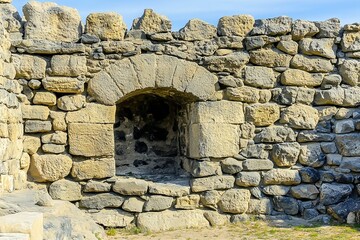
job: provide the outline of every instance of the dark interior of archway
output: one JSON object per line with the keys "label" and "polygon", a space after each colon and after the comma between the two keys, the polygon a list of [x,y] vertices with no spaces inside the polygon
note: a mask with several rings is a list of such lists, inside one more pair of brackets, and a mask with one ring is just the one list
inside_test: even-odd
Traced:
{"label": "dark interior of archway", "polygon": [[178,158],[180,154],[179,121],[179,113],[181,106],[170,99],[164,98],[152,93],[146,93],[129,98],[117,105],[116,122],[114,126],[115,148],[115,155],[117,170],[117,175],[131,175],[139,177],[147,177],[157,175],[177,175],[180,171]]}

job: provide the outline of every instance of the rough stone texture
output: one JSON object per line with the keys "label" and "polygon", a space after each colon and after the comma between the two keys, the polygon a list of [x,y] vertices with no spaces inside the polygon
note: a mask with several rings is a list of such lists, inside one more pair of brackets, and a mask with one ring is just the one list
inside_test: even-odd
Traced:
{"label": "rough stone texture", "polygon": [[336,137],[336,144],[340,152],[343,156],[352,157],[360,156],[360,148],[358,142],[360,138],[360,135],[356,133],[350,133],[352,134],[338,135]]}
{"label": "rough stone texture", "polygon": [[277,166],[282,167],[290,167],[296,164],[300,153],[300,144],[295,142],[296,143],[286,143],[276,144],[274,145],[271,153],[271,157]]}
{"label": "rough stone texture", "polygon": [[253,87],[266,88],[272,88],[275,86],[276,82],[276,78],[274,73],[272,69],[271,68],[263,67],[251,66],[247,66],[245,69],[245,77],[244,82],[245,84]]}
{"label": "rough stone texture", "polygon": [[344,83],[354,86],[358,85],[360,77],[359,71],[360,69],[360,61],[353,59],[349,60],[345,60],[340,66],[339,71],[342,77]]}
{"label": "rough stone texture", "polygon": [[138,18],[134,20],[132,25],[132,29],[137,30],[142,30],[147,34],[163,32],[167,32],[171,31],[171,22],[166,17],[159,15],[152,10],[150,9],[146,9],[143,14],[141,18]]}
{"label": "rough stone texture", "polygon": [[235,178],[232,176],[227,176],[223,175],[225,176],[214,176],[202,178],[198,178],[192,179],[190,183],[191,187],[192,192],[200,192],[209,190],[224,189],[228,189],[233,187],[234,186]]}
{"label": "rough stone texture", "polygon": [[252,122],[255,126],[259,126],[262,127],[271,125],[277,121],[280,117],[280,109],[277,104],[272,104],[268,103],[270,104],[256,104],[250,105],[246,107],[246,119],[248,122]]}
{"label": "rough stone texture", "polygon": [[128,227],[132,223],[134,219],[133,215],[118,209],[103,209],[99,211],[99,212],[91,214],[91,218],[98,224],[102,225],[102,226],[111,228],[122,227]]}
{"label": "rough stone texture", "polygon": [[123,40],[125,35],[126,26],[123,20],[122,16],[116,13],[92,13],[86,17],[86,23],[85,32],[98,37],[102,40]]}
{"label": "rough stone texture", "polygon": [[219,19],[218,26],[218,34],[221,36],[238,36],[243,37],[249,34],[249,33],[253,28],[255,21],[253,17],[249,15],[237,15],[233,16],[226,16]]}
{"label": "rough stone texture", "polygon": [[298,171],[297,170],[279,169],[272,169],[264,174],[263,179],[265,184],[267,185],[274,184],[293,185],[297,185],[301,182],[301,178]]}
{"label": "rough stone texture", "polygon": [[118,179],[113,186],[113,191],[125,195],[138,195],[140,196],[146,193],[148,189],[148,184],[146,181],[137,179]]}
{"label": "rough stone texture", "polygon": [[320,86],[323,80],[321,74],[311,74],[305,71],[297,69],[287,69],[281,76],[281,82],[283,85],[294,86],[302,86],[313,87]]}
{"label": "rough stone texture", "polygon": [[222,211],[224,212],[237,214],[246,212],[248,208],[248,204],[250,200],[250,195],[251,197],[250,191],[245,189],[232,189],[225,191],[225,192],[221,197],[219,202],[219,206]]}
{"label": "rough stone texture", "polygon": [[273,48],[261,48],[263,49],[255,50],[250,52],[250,62],[256,65],[258,65],[268,67],[289,67],[292,56],[288,55],[277,49]]}
{"label": "rough stone texture", "polygon": [[101,158],[99,159],[92,159],[78,162],[74,162],[73,165],[71,172],[72,177],[73,177],[78,180],[93,179],[100,179],[114,176],[115,174],[115,160],[112,158]]}
{"label": "rough stone texture", "polygon": [[85,104],[86,100],[85,96],[81,95],[70,95],[61,97],[57,100],[57,104],[58,108],[64,111],[75,111],[81,109]]}
{"label": "rough stone texture", "polygon": [[46,62],[43,58],[29,55],[14,55],[12,56],[17,78],[34,79],[41,79],[45,77],[46,63]]}
{"label": "rough stone texture", "polygon": [[85,74],[87,70],[86,63],[86,58],[83,56],[61,55],[56,55],[51,58],[51,75],[57,76],[61,76],[76,77]]}
{"label": "rough stone texture", "polygon": [[346,184],[339,184],[335,183],[331,184],[327,183],[324,183],[320,188],[320,202],[324,205],[328,205],[335,204],[343,200],[351,194],[353,187],[352,185]]}
{"label": "rough stone texture", "polygon": [[309,144],[305,144],[301,145],[300,153],[299,158],[299,162],[304,165],[314,167],[320,167],[325,164],[326,159],[325,155],[322,152],[321,147],[319,143],[307,143]]}
{"label": "rough stone texture", "polygon": [[251,33],[253,35],[262,35],[262,34],[274,36],[272,35],[282,35],[291,32],[291,27],[292,19],[288,17],[284,16],[279,17],[261,20],[257,20],[255,23],[255,26]]}
{"label": "rough stone texture", "polygon": [[334,39],[329,38],[317,39],[312,39],[306,38],[302,40],[301,40],[299,44],[300,51],[304,54],[307,55],[315,55],[331,59],[336,58],[336,47],[334,44]]}
{"label": "rough stone texture", "polygon": [[291,32],[293,40],[300,40],[305,37],[311,37],[318,33],[319,31],[318,27],[313,22],[301,20],[295,20],[292,24],[292,32]]}
{"label": "rough stone texture", "polygon": [[123,203],[124,202],[124,198],[123,197],[116,194],[110,193],[100,193],[102,194],[88,195],[84,196],[79,203],[80,207],[91,209],[101,209],[109,207],[115,208],[119,208]]}
{"label": "rough stone texture", "polygon": [[191,19],[185,26],[185,27],[179,30],[179,38],[183,40],[190,41],[195,41],[209,39],[213,38],[216,34],[217,30],[215,26],[209,24],[201,20],[197,19]]}
{"label": "rough stone texture", "polygon": [[145,202],[144,207],[144,211],[161,211],[167,209],[171,207],[173,202],[173,198],[172,197],[160,196],[150,196],[148,200]]}
{"label": "rough stone texture", "polygon": [[296,54],[291,61],[291,67],[292,67],[306,71],[311,72],[309,73],[316,72],[320,72],[325,73],[330,72],[333,70],[333,66],[329,60],[319,57],[311,56],[307,56],[299,54]]}
{"label": "rough stone texture", "polygon": [[236,175],[236,182],[235,180],[236,185],[240,186],[241,187],[249,187],[258,186],[260,183],[261,177],[259,173],[257,172],[241,172]]}
{"label": "rough stone texture", "polygon": [[297,199],[316,199],[318,196],[319,192],[318,188],[314,185],[306,184],[302,184],[291,188],[290,192],[293,197]]}
{"label": "rough stone texture", "polygon": [[81,191],[81,185],[75,182],[74,182],[67,180],[63,179],[52,183],[49,188],[49,193],[52,198],[52,199],[56,200],[75,201],[79,200],[82,198]]}
{"label": "rough stone texture", "polygon": [[84,82],[81,81],[76,78],[62,77],[49,77],[42,79],[42,83],[45,89],[49,91],[61,93],[82,93],[84,90]]}
{"label": "rough stone texture", "polygon": [[290,127],[296,129],[313,129],[315,128],[317,124],[319,119],[318,112],[315,108],[302,104],[294,104],[282,112],[282,116],[280,122],[289,124]]}

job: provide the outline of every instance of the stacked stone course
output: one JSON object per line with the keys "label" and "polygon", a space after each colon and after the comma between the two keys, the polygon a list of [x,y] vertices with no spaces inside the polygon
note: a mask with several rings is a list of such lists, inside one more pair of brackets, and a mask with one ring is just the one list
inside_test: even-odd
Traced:
{"label": "stacked stone course", "polygon": [[[30,181],[46,183],[53,198],[71,201],[89,213],[99,224],[109,227],[126,227],[133,223],[143,228],[155,231],[176,228],[214,225],[246,219],[247,214],[264,215],[289,215],[327,222],[329,215],[340,221],[345,221],[349,213],[360,211],[360,111],[358,107],[360,103],[360,28],[358,24],[349,24],[341,27],[338,19],[315,22],[280,17],[255,21],[250,15],[227,16],[220,19],[217,27],[197,19],[191,20],[179,32],[171,32],[171,21],[149,10],[145,10],[144,15],[134,21],[131,29],[127,30],[121,16],[115,13],[98,13],[89,15],[83,32],[80,17],[76,10],[51,3],[29,2],[24,7],[25,23],[14,15],[1,16],[0,87],[0,168],[2,188],[13,181],[19,189],[27,169]],[[122,176],[115,150],[114,126],[117,122],[116,111],[124,101],[142,94],[154,94],[174,101],[181,106],[182,111],[177,162],[184,172],[168,181],[165,175],[155,179],[144,176]],[[2,3],[0,8],[12,9],[8,3]]]}

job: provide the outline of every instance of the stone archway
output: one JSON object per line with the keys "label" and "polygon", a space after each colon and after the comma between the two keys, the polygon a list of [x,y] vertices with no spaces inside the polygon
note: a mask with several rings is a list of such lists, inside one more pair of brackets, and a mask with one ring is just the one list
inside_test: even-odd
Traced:
{"label": "stone archway", "polygon": [[187,93],[192,96],[194,101],[199,100],[207,100],[211,98],[215,92],[215,84],[217,81],[217,77],[202,67],[193,62],[182,60],[172,56],[149,54],[143,54],[132,57],[123,59],[116,62],[95,75],[89,82],[88,89],[89,94],[95,98],[97,102],[107,105],[114,105],[118,102],[123,100],[128,97],[133,93],[148,89],[165,88],[173,89],[179,92]]}

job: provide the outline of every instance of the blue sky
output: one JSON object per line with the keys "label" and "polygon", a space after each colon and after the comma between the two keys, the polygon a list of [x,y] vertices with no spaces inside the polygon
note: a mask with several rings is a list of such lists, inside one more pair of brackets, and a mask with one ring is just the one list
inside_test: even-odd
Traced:
{"label": "blue sky", "polygon": [[[122,15],[128,27],[130,27],[133,19],[140,16],[145,8],[152,8],[156,12],[166,16],[173,22],[173,30],[177,30],[184,26],[189,19],[198,18],[217,26],[218,19],[223,16],[243,14],[248,14],[252,15],[257,19],[274,17],[284,15],[289,16],[295,19],[318,20],[325,20],[334,17],[338,17],[341,21],[342,25],[355,22],[360,22],[360,0],[127,0],[53,0],[52,2],[78,9],[84,21],[87,15],[92,12],[116,12]],[[24,0],[13,0],[13,3],[21,13],[22,6],[28,1]],[[40,0],[41,3],[46,1]]]}

